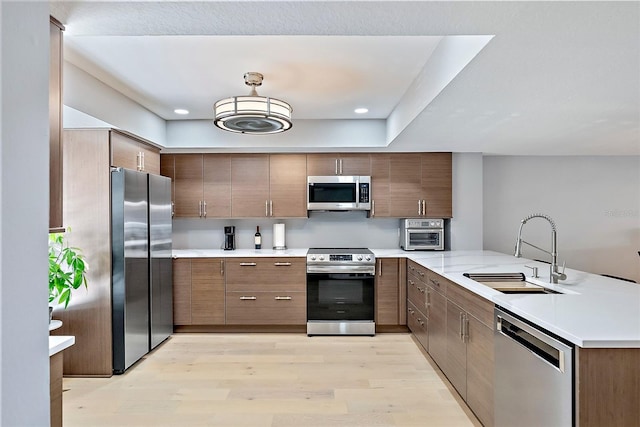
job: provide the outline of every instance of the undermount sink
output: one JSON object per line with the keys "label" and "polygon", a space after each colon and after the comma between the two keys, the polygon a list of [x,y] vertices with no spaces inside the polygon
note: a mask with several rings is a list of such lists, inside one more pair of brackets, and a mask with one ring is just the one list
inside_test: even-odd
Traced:
{"label": "undermount sink", "polygon": [[465,276],[475,281],[491,288],[497,291],[507,294],[560,294],[561,292],[555,291],[530,282],[526,281],[523,273],[464,273]]}

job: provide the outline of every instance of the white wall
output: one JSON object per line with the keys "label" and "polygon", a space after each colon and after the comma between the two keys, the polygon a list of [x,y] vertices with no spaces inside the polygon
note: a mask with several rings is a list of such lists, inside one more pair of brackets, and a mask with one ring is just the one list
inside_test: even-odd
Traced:
{"label": "white wall", "polygon": [[[67,61],[64,61],[63,78],[63,101],[65,105],[104,122],[111,123],[114,127],[124,130],[161,145],[166,145],[166,121],[119,92]],[[75,116],[68,119],[63,118],[65,127],[85,127],[80,123],[71,122]]]}
{"label": "white wall", "polygon": [[0,4],[1,81],[0,134],[0,373],[0,426],[44,426],[49,424],[49,389],[47,260],[48,206],[48,124],[49,6],[47,2],[2,2]]}
{"label": "white wall", "polygon": [[315,151],[329,150],[340,151],[367,148],[373,146],[382,148],[386,147],[385,138],[385,120],[295,120],[292,128],[284,133],[269,135],[246,135],[222,131],[215,126],[212,120],[175,120],[167,122],[166,152],[172,152],[179,151],[173,149],[196,148],[212,151],[216,149],[231,149],[236,152],[248,148],[265,152],[284,151],[309,151],[309,147],[313,146]]}
{"label": "white wall", "polygon": [[[633,279],[640,282],[640,217],[640,156],[585,157],[485,156],[484,161],[484,248],[512,254],[521,219],[532,213],[545,213],[553,218],[557,226],[559,262],[566,261],[567,267],[599,274],[608,274]],[[524,226],[523,239],[544,248],[550,248],[550,227],[543,219],[533,219]],[[523,246],[523,257],[548,260],[549,256],[535,249]]]}
{"label": "white wall", "polygon": [[482,250],[483,244],[483,158],[481,153],[453,153],[453,160],[452,193],[453,217],[450,222],[450,250]]}

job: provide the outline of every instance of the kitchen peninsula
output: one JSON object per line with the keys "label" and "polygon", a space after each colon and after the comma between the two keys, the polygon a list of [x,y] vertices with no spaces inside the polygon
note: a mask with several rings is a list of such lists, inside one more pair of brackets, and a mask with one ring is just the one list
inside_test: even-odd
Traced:
{"label": "kitchen peninsula", "polygon": [[[492,310],[494,306],[502,307],[575,346],[575,385],[576,417],[580,426],[596,426],[608,421],[618,425],[633,425],[640,417],[637,403],[640,399],[640,285],[571,269],[566,269],[567,279],[556,285],[548,284],[548,264],[491,251],[406,252],[398,249],[371,249],[378,260],[393,258],[403,260],[410,267],[418,267],[447,286],[447,292],[441,292],[442,302],[464,293],[468,305],[468,317],[473,318],[479,305],[483,305]],[[464,273],[529,273],[525,265],[538,267],[541,277],[526,280],[561,293],[527,295],[502,293],[466,277]],[[300,248],[283,251],[261,250],[173,250],[174,261],[215,258],[223,263],[228,259],[301,258],[308,249]],[[425,341],[416,336],[418,341],[439,365],[463,398],[485,425],[493,425],[492,397],[484,403],[486,415],[473,404],[471,391],[467,396],[467,388],[474,384],[471,378],[462,378],[462,388],[458,387],[445,367],[432,353],[432,336]],[[485,390],[492,391],[493,349],[493,336],[495,325],[490,316],[476,316],[482,321],[486,332],[483,345],[490,347],[485,356],[492,366],[484,375],[490,375]],[[405,271],[406,283],[399,274],[397,282],[399,290],[403,289],[409,300],[404,300],[407,312],[411,314],[410,291],[405,287],[413,275]],[[469,376],[476,363],[465,356],[465,371]],[[435,310],[436,300],[425,297],[424,307],[429,305]],[[432,319],[425,319],[425,334],[430,333]],[[457,318],[444,320],[445,330],[447,324],[457,323]],[[410,328],[417,335],[410,322],[410,314],[406,314]],[[398,306],[402,309],[400,296]]]}

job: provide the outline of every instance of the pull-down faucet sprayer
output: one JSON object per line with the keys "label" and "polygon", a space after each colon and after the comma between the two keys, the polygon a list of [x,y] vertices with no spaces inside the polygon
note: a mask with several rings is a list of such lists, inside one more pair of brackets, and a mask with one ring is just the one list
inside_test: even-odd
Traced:
{"label": "pull-down faucet sprayer", "polygon": [[[541,251],[551,255],[550,276],[550,283],[558,284],[558,280],[565,280],[566,276],[564,273],[564,262],[563,265],[562,273],[559,272],[557,261],[557,235],[555,222],[547,215],[537,213],[539,214],[532,214],[521,220],[515,247],[515,257],[522,257],[522,244],[524,243]],[[522,239],[522,231],[524,224],[532,218],[542,218],[548,221],[552,229],[551,242],[551,250],[550,252],[532,244]]]}

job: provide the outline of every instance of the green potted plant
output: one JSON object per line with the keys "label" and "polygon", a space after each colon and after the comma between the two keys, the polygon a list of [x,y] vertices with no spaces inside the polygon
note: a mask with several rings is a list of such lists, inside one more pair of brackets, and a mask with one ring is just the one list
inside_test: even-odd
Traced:
{"label": "green potted plant", "polygon": [[84,257],[81,253],[80,249],[68,246],[64,241],[64,235],[61,233],[50,233],[49,238],[49,307],[50,320],[54,305],[63,305],[66,309],[72,297],[72,290],[78,289],[81,285],[87,288],[87,283],[86,274],[89,267]]}

